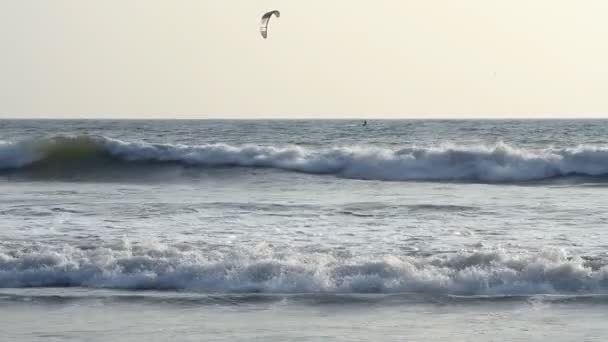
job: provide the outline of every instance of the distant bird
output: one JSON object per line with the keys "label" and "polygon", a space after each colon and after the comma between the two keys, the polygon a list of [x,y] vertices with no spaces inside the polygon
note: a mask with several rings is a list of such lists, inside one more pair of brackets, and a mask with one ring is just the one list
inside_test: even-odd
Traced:
{"label": "distant bird", "polygon": [[280,13],[278,10],[274,10],[264,14],[261,19],[260,32],[263,38],[266,39],[268,35],[268,28],[269,22],[271,18],[273,15],[280,19]]}
{"label": "distant bird", "polygon": [[363,127],[367,126],[367,120],[364,120],[362,124]]}

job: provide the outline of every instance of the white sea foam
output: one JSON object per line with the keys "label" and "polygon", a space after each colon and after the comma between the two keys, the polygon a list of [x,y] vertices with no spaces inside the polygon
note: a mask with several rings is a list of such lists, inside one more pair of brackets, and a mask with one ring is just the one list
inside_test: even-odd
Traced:
{"label": "white sea foam", "polygon": [[608,267],[599,265],[592,266],[581,258],[568,256],[559,251],[547,251],[535,253],[508,253],[504,251],[481,251],[446,256],[418,257],[389,255],[378,257],[340,257],[330,254],[291,252],[277,253],[267,246],[248,249],[236,249],[230,252],[202,251],[190,248],[186,250],[160,244],[131,246],[127,244],[121,247],[80,249],[72,246],[2,247],[0,251],[0,288],[75,286],[95,288],[126,289],[165,289],[186,290],[210,293],[398,293],[404,292],[434,294],[471,295],[596,294],[605,294],[608,289]]}
{"label": "white sea foam", "polygon": [[0,169],[17,169],[45,161],[80,160],[86,165],[86,158],[105,157],[127,162],[168,162],[200,167],[261,167],[316,174],[328,174],[348,178],[379,180],[468,180],[490,182],[529,181],[573,175],[592,176],[602,176],[608,174],[608,146],[583,146],[568,148],[552,148],[529,150],[502,143],[490,146],[482,145],[469,146],[446,144],[435,147],[407,147],[396,149],[371,146],[328,146],[324,148],[312,148],[292,145],[278,146],[210,144],[200,145],[156,144],[124,141],[102,137],[59,137],[35,142],[7,143],[0,144]]}

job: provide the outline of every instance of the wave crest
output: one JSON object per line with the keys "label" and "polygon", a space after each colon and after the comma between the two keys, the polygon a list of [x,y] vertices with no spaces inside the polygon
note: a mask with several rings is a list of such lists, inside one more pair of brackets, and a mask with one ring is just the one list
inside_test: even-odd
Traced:
{"label": "wave crest", "polygon": [[446,144],[436,147],[410,147],[395,149],[373,146],[331,146],[324,148],[311,148],[299,146],[280,146],[209,144],[200,145],[156,144],[141,142],[128,142],[99,136],[80,136],[76,137],[57,137],[34,141],[0,143],[0,170],[17,170],[36,167],[85,165],[94,161],[126,163],[173,163],[188,166],[211,167],[260,167],[315,174],[328,174],[346,178],[401,181],[418,180],[443,181],[473,181],[494,182],[531,181],[576,175],[583,176],[603,176],[608,174],[608,147],[592,146],[581,146],[573,148],[550,148],[535,150],[519,148],[502,143],[490,146],[483,145],[469,146]]}
{"label": "wave crest", "polygon": [[42,287],[80,287],[120,289],[186,290],[207,293],[383,293],[419,293],[437,295],[493,296],[551,294],[568,295],[606,294],[608,289],[608,268],[603,262],[589,261],[579,257],[570,257],[561,252],[549,251],[534,253],[508,253],[504,251],[480,251],[448,256],[419,257],[390,255],[378,257],[346,257],[323,253],[277,252],[265,247],[224,252],[185,249],[159,244],[107,248],[81,249],[70,246],[57,247],[45,246],[15,249],[0,248],[0,288]]}

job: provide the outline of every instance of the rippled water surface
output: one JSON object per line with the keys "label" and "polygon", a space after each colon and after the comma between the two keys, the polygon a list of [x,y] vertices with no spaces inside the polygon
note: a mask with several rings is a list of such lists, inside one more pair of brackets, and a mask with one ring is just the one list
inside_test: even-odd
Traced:
{"label": "rippled water surface", "polygon": [[608,289],[608,140],[608,121],[370,121],[367,127],[353,121],[13,121],[0,120],[0,309],[11,340],[209,340],[291,340],[480,340],[604,340]]}

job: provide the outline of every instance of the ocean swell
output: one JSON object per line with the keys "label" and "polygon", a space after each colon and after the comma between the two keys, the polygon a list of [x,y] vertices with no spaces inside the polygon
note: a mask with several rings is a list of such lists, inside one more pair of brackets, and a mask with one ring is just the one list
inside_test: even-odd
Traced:
{"label": "ocean swell", "polygon": [[95,162],[96,167],[112,167],[113,163],[172,163],[186,166],[207,167],[260,167],[314,174],[327,174],[345,178],[372,180],[410,181],[414,180],[449,181],[511,182],[532,181],[576,175],[597,177],[608,175],[608,147],[598,146],[583,146],[567,148],[549,148],[532,150],[520,148],[506,144],[468,146],[449,144],[433,147],[407,147],[395,149],[375,146],[330,146],[323,148],[314,148],[290,145],[280,146],[209,144],[198,145],[156,144],[141,142],[129,142],[98,136],[79,136],[75,137],[57,137],[35,141],[13,142],[0,142],[0,170],[16,172],[20,170],[33,168],[86,166]]}

